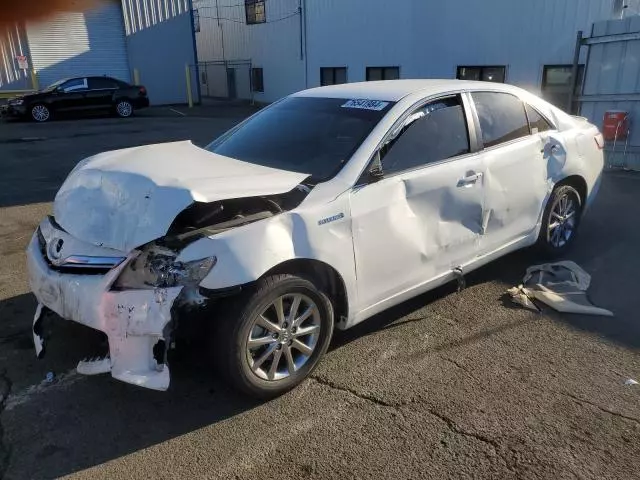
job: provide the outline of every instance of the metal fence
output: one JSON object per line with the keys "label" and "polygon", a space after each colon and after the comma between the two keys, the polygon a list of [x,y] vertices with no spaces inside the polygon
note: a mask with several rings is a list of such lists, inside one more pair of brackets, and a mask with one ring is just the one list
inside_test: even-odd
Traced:
{"label": "metal fence", "polygon": [[602,128],[605,112],[616,110],[628,112],[629,134],[626,139],[622,138],[606,143],[605,154],[608,167],[636,170],[640,170],[640,61],[640,16],[632,16],[624,19],[604,21],[593,24],[591,36],[587,38],[582,38],[578,48],[588,48],[586,68],[582,91],[578,98],[580,105],[580,114]]}

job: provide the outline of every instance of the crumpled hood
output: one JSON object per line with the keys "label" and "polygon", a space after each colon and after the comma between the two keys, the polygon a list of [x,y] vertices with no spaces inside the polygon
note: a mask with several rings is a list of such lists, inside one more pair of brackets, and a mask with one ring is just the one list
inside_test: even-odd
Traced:
{"label": "crumpled hood", "polygon": [[227,199],[280,194],[291,190],[310,175],[256,165],[215,154],[195,146],[188,141],[138,147],[102,153],[80,162],[68,177],[57,194],[54,204],[55,219],[67,232],[80,240],[126,252],[165,235],[177,215],[194,202],[210,202]]}

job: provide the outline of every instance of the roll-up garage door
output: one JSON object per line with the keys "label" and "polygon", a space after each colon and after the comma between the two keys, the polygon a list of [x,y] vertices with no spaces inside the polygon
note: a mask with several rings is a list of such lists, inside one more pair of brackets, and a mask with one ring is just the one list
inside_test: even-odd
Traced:
{"label": "roll-up garage door", "polygon": [[117,0],[105,3],[101,3],[98,8],[83,12],[67,12],[41,22],[28,23],[26,27],[29,46],[33,67],[36,69],[41,88],[63,78],[92,75],[106,75],[130,82],[130,73],[127,56],[121,3]]}

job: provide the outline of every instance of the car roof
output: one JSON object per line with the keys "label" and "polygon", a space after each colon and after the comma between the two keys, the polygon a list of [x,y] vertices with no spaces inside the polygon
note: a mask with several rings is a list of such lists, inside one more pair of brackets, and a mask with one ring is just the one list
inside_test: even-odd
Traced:
{"label": "car roof", "polygon": [[406,79],[400,80],[374,81],[350,83],[313,88],[299,92],[292,96],[300,97],[334,98],[357,99],[367,99],[396,102],[409,95],[416,93],[428,95],[455,90],[493,90],[511,92],[519,89],[509,85],[491,82],[471,81],[448,79]]}

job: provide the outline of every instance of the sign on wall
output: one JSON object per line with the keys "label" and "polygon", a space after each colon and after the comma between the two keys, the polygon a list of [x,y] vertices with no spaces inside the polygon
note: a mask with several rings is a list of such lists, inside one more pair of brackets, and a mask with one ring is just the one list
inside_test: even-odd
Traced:
{"label": "sign on wall", "polygon": [[27,70],[29,67],[27,57],[23,55],[20,55],[15,57],[18,64],[18,68],[23,70]]}

